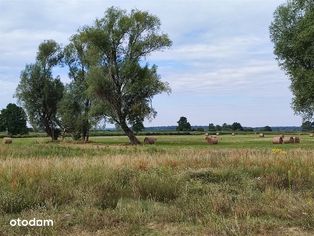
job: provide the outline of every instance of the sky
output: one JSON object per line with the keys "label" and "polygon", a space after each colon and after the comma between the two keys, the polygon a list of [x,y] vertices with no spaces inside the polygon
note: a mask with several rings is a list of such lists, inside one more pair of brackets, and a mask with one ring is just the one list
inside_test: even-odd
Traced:
{"label": "sky", "polygon": [[[269,37],[269,26],[272,20],[274,10],[285,0],[165,0],[153,1],[141,0],[137,1],[121,0],[110,1],[102,0],[0,0],[0,108],[4,108],[9,102],[17,102],[14,93],[19,81],[20,72],[24,69],[26,64],[34,63],[38,46],[43,40],[53,39],[65,46],[71,36],[81,27],[85,25],[92,25],[96,18],[101,18],[108,7],[114,6],[128,10],[136,8],[147,11],[159,17],[161,21],[161,31],[168,34],[173,43],[170,49],[151,54],[147,59],[149,65],[156,64],[162,80],[168,82],[173,92],[169,95],[165,94],[157,95],[153,100],[153,105],[158,113],[156,118],[151,121],[145,121],[145,126],[176,125],[181,115],[185,116],[192,125],[207,125],[211,123],[217,124],[239,122],[244,126],[300,126],[302,117],[295,116],[291,108],[292,94],[289,88],[290,82],[284,72],[280,69],[273,53],[273,45]],[[54,75],[59,75],[66,84],[69,80],[65,70],[56,70]]]}

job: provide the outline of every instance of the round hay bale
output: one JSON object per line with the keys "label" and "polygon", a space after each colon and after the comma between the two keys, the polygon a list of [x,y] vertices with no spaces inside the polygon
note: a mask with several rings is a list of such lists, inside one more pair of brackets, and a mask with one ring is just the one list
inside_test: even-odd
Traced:
{"label": "round hay bale", "polygon": [[262,138],[266,136],[262,133],[260,133],[259,136],[261,138]]}
{"label": "round hay bale", "polygon": [[144,143],[147,144],[155,144],[155,143],[157,140],[157,138],[151,137],[145,137],[144,139]]}
{"label": "round hay bale", "polygon": [[3,144],[12,144],[13,141],[12,138],[6,137],[4,138],[3,139]]}
{"label": "round hay bale", "polygon": [[300,138],[298,137],[293,137],[294,141],[294,143],[300,143]]}
{"label": "round hay bale", "polygon": [[292,137],[284,137],[283,139],[283,143],[286,144],[294,143],[294,138]]}
{"label": "round hay bale", "polygon": [[283,142],[283,138],[280,136],[276,136],[278,137],[273,137],[272,142],[274,144],[282,144]]}
{"label": "round hay bale", "polygon": [[313,137],[314,137],[314,133],[312,133],[308,136]]}
{"label": "round hay bale", "polygon": [[232,136],[235,136],[235,133],[232,133]]}
{"label": "round hay bale", "polygon": [[208,144],[218,144],[218,137],[214,136],[209,136],[204,139],[206,139]]}

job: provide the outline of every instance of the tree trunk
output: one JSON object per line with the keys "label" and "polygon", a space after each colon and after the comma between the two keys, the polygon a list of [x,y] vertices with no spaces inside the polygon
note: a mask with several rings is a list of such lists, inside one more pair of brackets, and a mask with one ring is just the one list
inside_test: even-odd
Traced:
{"label": "tree trunk", "polygon": [[85,139],[85,142],[88,142],[89,140],[89,131],[87,131]]}
{"label": "tree trunk", "polygon": [[45,124],[45,130],[47,134],[51,139],[53,142],[54,140],[54,135],[53,130],[49,124],[49,121],[46,121]]}
{"label": "tree trunk", "polygon": [[58,136],[54,134],[56,133],[55,132],[54,128],[52,128],[49,126],[45,128],[46,132],[51,139],[53,141],[54,141],[58,140]]}
{"label": "tree trunk", "polygon": [[84,127],[83,132],[82,138],[85,144],[86,143],[89,141],[89,132],[88,128],[85,129]]}
{"label": "tree trunk", "polygon": [[140,142],[136,137],[132,130],[129,128],[125,122],[121,122],[120,124],[121,128],[125,133],[128,137],[130,141],[131,144],[134,145],[140,144]]}
{"label": "tree trunk", "polygon": [[55,141],[56,139],[54,131],[54,127],[53,126],[49,127],[51,128],[51,135],[52,141]]}
{"label": "tree trunk", "polygon": [[89,140],[89,132],[90,126],[89,119],[88,115],[90,106],[90,101],[88,98],[85,102],[85,119],[87,120],[84,120],[83,125],[83,139],[84,143],[87,143]]}

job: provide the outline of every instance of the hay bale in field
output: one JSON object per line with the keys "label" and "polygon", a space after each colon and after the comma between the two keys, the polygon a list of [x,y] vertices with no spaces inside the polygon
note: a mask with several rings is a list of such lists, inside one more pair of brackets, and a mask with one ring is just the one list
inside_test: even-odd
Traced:
{"label": "hay bale in field", "polygon": [[312,133],[308,136],[313,137],[314,137],[314,133]]}
{"label": "hay bale in field", "polygon": [[298,137],[293,137],[294,141],[294,143],[300,143],[300,138]]}
{"label": "hay bale in field", "polygon": [[232,136],[235,136],[235,133],[232,133]]}
{"label": "hay bale in field", "polygon": [[144,143],[147,144],[155,144],[155,143],[157,140],[157,138],[151,137],[145,137],[144,139]]}
{"label": "hay bale in field", "polygon": [[274,144],[282,144],[283,142],[283,138],[280,136],[276,137],[273,137],[272,142]]}
{"label": "hay bale in field", "polygon": [[262,133],[260,133],[259,136],[261,138],[263,138],[265,135]]}
{"label": "hay bale in field", "polygon": [[218,144],[218,137],[214,136],[208,136],[204,139],[206,139],[208,144]]}
{"label": "hay bale in field", "polygon": [[3,137],[3,144],[12,144],[13,141],[12,138],[5,137],[4,139]]}
{"label": "hay bale in field", "polygon": [[294,138],[292,137],[284,137],[283,140],[284,145],[285,144],[294,143]]}

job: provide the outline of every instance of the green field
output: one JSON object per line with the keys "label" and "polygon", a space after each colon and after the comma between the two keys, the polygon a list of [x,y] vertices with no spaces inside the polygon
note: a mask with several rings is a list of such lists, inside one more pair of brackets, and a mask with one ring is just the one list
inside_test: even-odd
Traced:
{"label": "green field", "polygon": [[[16,138],[11,145],[0,144],[0,235],[183,235],[314,235],[314,138],[302,134],[300,144],[272,145],[270,135],[260,139],[257,135],[221,135],[219,145],[208,145],[202,135],[158,136],[156,145],[146,145],[130,146],[126,137],[92,137],[89,144],[75,143],[69,140],[61,142],[51,143],[48,138]],[[9,223],[11,219],[53,219],[54,227],[11,227]],[[144,135],[139,139],[143,141]]]}

